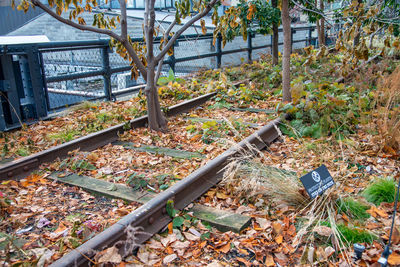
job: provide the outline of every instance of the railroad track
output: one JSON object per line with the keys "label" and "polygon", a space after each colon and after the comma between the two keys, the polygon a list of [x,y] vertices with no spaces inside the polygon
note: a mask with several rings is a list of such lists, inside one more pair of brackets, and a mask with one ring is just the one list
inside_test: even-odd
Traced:
{"label": "railroad track", "polygon": [[[113,198],[118,198],[130,201],[135,201],[143,205],[85,243],[56,261],[50,266],[86,266],[90,264],[89,258],[93,251],[98,251],[127,238],[125,230],[128,226],[139,227],[147,234],[139,234],[136,242],[139,244],[144,242],[162,229],[172,220],[166,211],[167,201],[172,201],[176,209],[181,210],[198,198],[221,180],[223,176],[223,170],[230,158],[236,156],[240,151],[249,149],[249,145],[262,149],[266,147],[279,137],[277,129],[280,119],[276,119],[262,127],[254,133],[212,160],[169,188],[159,194],[137,193],[125,186],[118,185],[110,191],[108,182],[99,183],[97,179],[73,174],[61,175],[53,174],[49,177],[66,184],[78,187]],[[23,178],[42,164],[51,162],[56,158],[65,158],[69,152],[78,149],[86,151],[92,151],[110,143],[117,145],[130,146],[134,149],[144,149],[148,151],[155,148],[149,147],[144,148],[124,142],[118,144],[119,136],[126,128],[126,124],[120,124],[99,132],[91,134],[21,159],[10,162],[0,166],[0,180]],[[173,116],[188,111],[204,103],[217,94],[210,93],[168,108],[167,116]],[[147,121],[147,115],[128,122],[131,128],[145,127]],[[237,230],[249,223],[243,217],[243,224]],[[177,151],[170,150],[161,153],[173,153]],[[195,153],[190,156],[196,157]],[[196,206],[194,210],[196,216]]]}

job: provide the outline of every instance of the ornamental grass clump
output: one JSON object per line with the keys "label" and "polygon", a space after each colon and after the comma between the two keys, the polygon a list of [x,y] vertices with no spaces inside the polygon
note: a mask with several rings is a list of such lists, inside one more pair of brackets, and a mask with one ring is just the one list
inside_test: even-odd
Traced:
{"label": "ornamental grass clump", "polygon": [[396,187],[395,181],[391,178],[380,178],[372,183],[364,190],[363,195],[366,199],[367,201],[376,205],[380,205],[380,203],[385,202],[389,202],[389,203],[393,202],[395,197]]}
{"label": "ornamental grass clump", "polygon": [[338,213],[343,213],[350,217],[351,218],[358,220],[362,220],[370,218],[370,214],[366,212],[369,208],[370,207],[364,204],[359,201],[349,197],[345,197],[347,198],[340,198],[337,202]]}
{"label": "ornamental grass clump", "polygon": [[231,161],[226,168],[223,181],[227,186],[232,188],[238,194],[244,197],[249,198],[261,194],[276,202],[284,202],[290,205],[298,206],[299,205],[303,206],[307,200],[306,196],[302,194],[302,185],[294,172],[287,171],[272,167],[261,163],[260,158],[251,158],[251,156],[244,156],[244,155]]}

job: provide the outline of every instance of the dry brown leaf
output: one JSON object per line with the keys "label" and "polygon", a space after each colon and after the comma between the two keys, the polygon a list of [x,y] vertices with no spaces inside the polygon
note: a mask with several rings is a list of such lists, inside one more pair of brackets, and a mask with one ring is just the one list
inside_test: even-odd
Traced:
{"label": "dry brown leaf", "polygon": [[388,262],[391,265],[395,266],[400,265],[400,254],[399,254],[395,252],[393,252],[393,253],[389,255]]}
{"label": "dry brown leaf", "polygon": [[273,229],[275,234],[280,235],[278,234],[282,234],[283,230],[282,224],[278,222],[273,222],[272,225]]}
{"label": "dry brown leaf", "polygon": [[275,239],[275,241],[277,244],[281,244],[283,241],[283,236],[282,235],[278,235]]}
{"label": "dry brown leaf", "polygon": [[109,248],[108,248],[98,261],[98,263],[106,263],[119,264],[122,260],[122,258],[118,251],[118,249],[114,246]]}
{"label": "dry brown leaf", "polygon": [[166,255],[168,256],[164,257],[163,262],[163,264],[167,265],[168,264],[175,260],[178,256],[175,254],[169,254],[171,255]]}
{"label": "dry brown leaf", "polygon": [[217,249],[217,251],[224,253],[225,253],[225,254],[229,252],[231,247],[231,243],[229,241],[228,243],[224,245]]}
{"label": "dry brown leaf", "polygon": [[395,245],[399,244],[400,240],[400,233],[397,226],[396,225],[393,229],[392,237],[392,241],[393,245]]}
{"label": "dry brown leaf", "polygon": [[374,206],[370,206],[372,207],[366,212],[368,213],[372,216],[376,218],[380,218],[380,217],[384,218],[388,218],[388,214],[382,209],[378,208]]}
{"label": "dry brown leaf", "polygon": [[332,229],[330,227],[324,226],[318,226],[314,228],[313,231],[314,232],[318,233],[319,235],[328,237],[332,235]]}
{"label": "dry brown leaf", "polygon": [[220,199],[225,199],[229,198],[229,196],[221,192],[217,192],[216,195],[217,198]]}
{"label": "dry brown leaf", "polygon": [[270,267],[274,266],[276,265],[274,261],[273,256],[270,254],[269,253],[266,257],[266,259],[264,263],[265,266]]}
{"label": "dry brown leaf", "polygon": [[272,224],[271,221],[270,221],[266,219],[257,217],[256,219],[255,217],[256,222],[260,225],[260,228],[264,229],[264,230],[270,227],[271,227]]}
{"label": "dry brown leaf", "polygon": [[187,240],[194,241],[196,241],[200,239],[200,237],[188,232],[184,232],[183,234]]}

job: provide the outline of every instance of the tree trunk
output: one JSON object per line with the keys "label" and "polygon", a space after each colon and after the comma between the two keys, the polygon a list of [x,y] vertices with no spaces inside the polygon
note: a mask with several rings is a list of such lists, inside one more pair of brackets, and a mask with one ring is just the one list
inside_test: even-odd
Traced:
{"label": "tree trunk", "polygon": [[162,113],[158,97],[158,94],[155,79],[155,67],[153,62],[148,64],[147,73],[147,83],[145,88],[145,92],[147,101],[148,123],[149,128],[153,130],[160,131],[167,131],[167,121],[163,113]]}
{"label": "tree trunk", "polygon": [[[278,60],[279,54],[278,56],[279,40],[279,36],[278,25],[277,23],[273,23],[272,28],[273,32],[273,36],[272,53],[272,61],[273,65],[277,65],[279,58]],[[272,0],[272,7],[277,8],[278,6],[278,1],[276,0]]]}
{"label": "tree trunk", "polygon": [[[325,23],[324,18],[321,18],[320,21],[320,33],[321,37],[320,46],[324,45],[324,46],[326,45],[325,38]],[[320,0],[320,8],[323,12],[324,8],[324,4],[323,0]]]}
{"label": "tree trunk", "polygon": [[282,80],[283,100],[284,102],[288,101],[289,102],[291,101],[290,78],[290,65],[291,43],[291,20],[289,14],[289,0],[282,0],[282,22],[283,28],[284,42],[282,68]]}

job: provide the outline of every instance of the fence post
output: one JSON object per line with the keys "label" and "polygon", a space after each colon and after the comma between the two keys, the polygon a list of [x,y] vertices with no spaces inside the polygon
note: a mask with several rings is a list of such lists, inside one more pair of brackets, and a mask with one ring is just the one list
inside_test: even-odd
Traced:
{"label": "fence post", "polygon": [[172,46],[172,48],[171,48],[173,52],[172,55],[169,56],[167,60],[168,63],[173,72],[175,73],[175,66],[176,62],[175,53],[175,42]]}
{"label": "fence post", "polygon": [[111,82],[111,71],[109,59],[109,47],[110,46],[106,45],[102,48],[101,47],[101,52],[103,63],[102,61],[104,73],[103,75],[104,85],[104,92],[106,99],[111,100],[113,99],[112,93]]}
{"label": "fence post", "polygon": [[216,50],[217,56],[216,54],[217,64],[217,68],[220,68],[221,67],[222,59],[222,42],[221,37],[219,34],[216,41]]}
{"label": "fence post", "polygon": [[248,59],[249,64],[252,60],[252,40],[253,34],[250,30],[248,36],[247,40],[247,44],[248,58]]}
{"label": "fence post", "polygon": [[312,27],[309,27],[308,38],[308,46],[312,45],[311,44],[312,36],[312,30],[313,32]]}
{"label": "fence post", "polygon": [[293,46],[294,40],[293,39],[294,33],[297,31],[295,29],[291,28],[291,51],[290,49],[291,52],[290,53],[294,52],[293,51]]}

